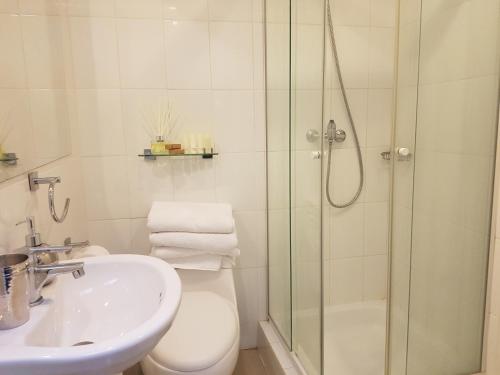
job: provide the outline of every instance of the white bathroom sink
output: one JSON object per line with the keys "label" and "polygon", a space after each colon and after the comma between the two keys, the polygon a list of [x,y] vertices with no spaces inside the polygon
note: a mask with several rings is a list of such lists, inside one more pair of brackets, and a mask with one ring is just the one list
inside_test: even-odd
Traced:
{"label": "white bathroom sink", "polygon": [[[104,375],[118,373],[138,362],[153,349],[171,325],[179,306],[181,295],[181,283],[175,270],[163,261],[151,257],[135,255],[114,255],[84,259],[86,276],[74,280],[71,274],[58,276],[57,280],[42,290],[45,300],[42,305],[32,308],[30,321],[21,327],[0,332],[0,374],[19,375]],[[89,342],[93,344],[77,346],[72,345]]]}

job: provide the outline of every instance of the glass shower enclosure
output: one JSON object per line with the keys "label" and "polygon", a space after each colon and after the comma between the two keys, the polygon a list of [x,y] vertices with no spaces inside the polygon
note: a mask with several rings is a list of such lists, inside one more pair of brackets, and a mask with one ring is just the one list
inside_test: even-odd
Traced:
{"label": "glass shower enclosure", "polygon": [[268,1],[266,7],[267,108],[267,127],[269,259],[269,307],[273,321],[289,347],[293,348],[309,373],[319,373],[321,366],[321,309],[322,305],[321,220],[321,161],[318,146],[322,125],[323,67],[323,50],[324,40],[322,3],[317,0],[312,8],[308,2]]}
{"label": "glass shower enclosure", "polygon": [[498,118],[500,0],[358,0],[266,0],[267,137],[269,268],[269,318],[308,374],[377,375],[460,375],[481,372],[492,201]]}

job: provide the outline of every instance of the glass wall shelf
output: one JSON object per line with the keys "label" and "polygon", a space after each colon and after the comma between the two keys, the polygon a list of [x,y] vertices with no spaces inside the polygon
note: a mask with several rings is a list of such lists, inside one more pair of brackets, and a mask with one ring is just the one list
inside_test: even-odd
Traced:
{"label": "glass wall shelf", "polygon": [[0,155],[0,163],[4,165],[11,166],[13,166],[17,165],[17,162],[19,159],[16,155],[15,153],[5,153]]}
{"label": "glass wall shelf", "polygon": [[143,154],[140,154],[137,156],[142,157],[146,160],[155,160],[159,157],[200,157],[203,159],[212,159],[213,157],[218,155],[219,154],[215,152],[203,153],[195,153],[173,154],[153,154],[150,149],[145,149]]}

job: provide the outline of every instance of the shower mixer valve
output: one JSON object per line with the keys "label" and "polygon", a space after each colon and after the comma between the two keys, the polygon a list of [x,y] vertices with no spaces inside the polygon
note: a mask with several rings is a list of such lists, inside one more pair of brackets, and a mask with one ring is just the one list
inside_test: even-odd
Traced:
{"label": "shower mixer valve", "polygon": [[345,141],[346,137],[346,132],[342,129],[338,129],[334,120],[330,120],[325,133],[325,138],[329,143],[338,142],[340,143]]}

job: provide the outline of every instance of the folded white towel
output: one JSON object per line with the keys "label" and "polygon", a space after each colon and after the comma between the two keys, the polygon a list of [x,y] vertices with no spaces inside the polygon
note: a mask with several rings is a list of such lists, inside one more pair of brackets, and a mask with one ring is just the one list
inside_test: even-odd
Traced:
{"label": "folded white towel", "polygon": [[240,255],[240,251],[237,247],[229,251],[224,251],[220,252],[207,250],[209,251],[182,248],[154,246],[152,249],[152,254],[157,257],[164,259],[182,258],[186,258],[194,256],[205,255],[212,255],[225,256],[235,258]]}
{"label": "folded white towel", "polygon": [[194,233],[178,232],[164,232],[160,233],[150,233],[150,241],[153,246],[160,247],[170,247],[186,249],[191,249],[220,254],[229,253],[234,249],[238,247],[238,242],[236,232],[233,232],[229,234]]}
{"label": "folded white towel", "polygon": [[206,255],[200,255],[183,258],[167,259],[163,259],[173,267],[177,269],[191,269],[209,271],[219,271],[222,266],[222,256],[217,256],[205,254]]}
{"label": "folded white towel", "polygon": [[234,222],[231,205],[220,203],[199,203],[177,202],[165,202],[155,201],[148,216],[148,227],[151,232],[179,232],[202,233],[218,233],[229,234],[234,232]]}
{"label": "folded white towel", "polygon": [[[151,255],[164,260],[174,268],[183,269],[210,270],[217,271],[223,268],[232,268],[235,264],[235,256],[224,256],[212,254],[208,254],[197,251],[190,251],[191,255],[179,257],[176,250],[171,250],[163,248],[152,248]],[[237,252],[239,255],[239,250],[235,249]]]}

